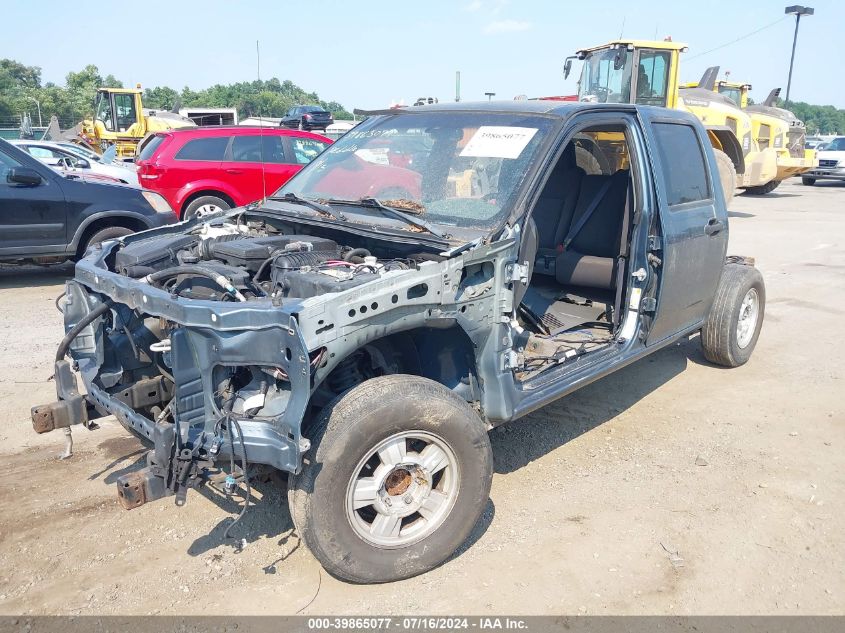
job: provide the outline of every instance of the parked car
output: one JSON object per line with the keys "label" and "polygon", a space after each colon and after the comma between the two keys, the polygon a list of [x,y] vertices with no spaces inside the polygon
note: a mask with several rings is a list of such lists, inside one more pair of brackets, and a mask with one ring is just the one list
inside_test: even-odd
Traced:
{"label": "parked car", "polygon": [[137,154],[138,177],[143,186],[161,193],[182,218],[245,205],[273,192],[333,142],[329,139],[312,133],[274,128],[246,127],[198,127],[156,133],[143,141]]}
{"label": "parked car", "polygon": [[819,180],[832,180],[845,181],[845,136],[841,136],[833,139],[825,144],[822,149],[817,150],[818,166],[809,172],[802,174],[802,183],[805,185],[813,185]]}
{"label": "parked car", "polygon": [[[118,498],[127,510],[171,494],[183,506],[189,488],[218,467],[230,470],[224,492],[249,499],[249,475],[258,464],[288,472],[288,503],[297,533],[329,573],[352,582],[384,582],[410,577],[438,566],[466,541],[487,505],[494,470],[489,429],[523,416],[648,355],[698,333],[707,361],[732,368],[749,361],[762,327],[765,305],[764,279],[748,257],[728,256],[728,215],[715,154],[702,123],[688,112],[645,106],[538,101],[425,106],[370,117],[307,166],[259,206],[225,212],[137,235],[90,253],[77,266],[64,311],[66,335],[58,351],[55,371],[59,401],[32,409],[36,432],[89,422],[90,401],[154,445],[145,468],[117,478]],[[405,180],[409,169],[361,161],[359,151],[389,161],[390,139],[423,133],[412,166],[423,186],[411,192]],[[347,198],[347,174],[334,174],[350,168],[386,197]],[[68,353],[85,365],[83,391],[64,356]],[[742,393],[742,375],[725,376],[723,389]],[[238,536],[232,523],[224,536]]]}
{"label": "parked car", "polygon": [[67,170],[76,170],[97,175],[105,176],[115,181],[136,186],[138,185],[138,179],[135,170],[121,165],[103,161],[102,157],[92,158],[83,154],[83,148],[75,147],[71,148],[67,145],[49,141],[27,140],[22,139],[9,141],[46,165]]}
{"label": "parked car", "polygon": [[2,213],[0,236],[0,261],[43,261],[58,258],[78,258],[92,245],[140,231],[175,222],[177,218],[165,199],[157,193],[117,183],[108,184],[100,180],[104,176],[72,174],[63,176],[5,140],[0,140],[0,209]]}
{"label": "parked car", "polygon": [[310,130],[319,129],[324,131],[334,122],[332,114],[320,106],[314,105],[301,105],[293,108],[287,112],[280,122],[280,126],[302,130]]}

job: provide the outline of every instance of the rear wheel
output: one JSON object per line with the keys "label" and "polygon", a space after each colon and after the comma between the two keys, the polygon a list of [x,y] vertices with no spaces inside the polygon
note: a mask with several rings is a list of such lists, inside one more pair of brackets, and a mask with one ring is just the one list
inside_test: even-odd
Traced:
{"label": "rear wheel", "polygon": [[804,185],[811,186],[815,184],[816,180],[815,178],[806,177],[802,177],[802,184]]}
{"label": "rear wheel", "polygon": [[701,341],[705,357],[711,362],[728,367],[736,367],[748,361],[756,345],[762,325],[765,308],[765,286],[761,273],[755,267],[739,264],[725,264],[713,305],[701,331]]}
{"label": "rear wheel", "polygon": [[216,196],[202,196],[192,201],[185,209],[183,215],[183,219],[188,219],[198,215],[200,216],[231,208],[228,202]]}
{"label": "rear wheel", "polygon": [[720,181],[723,191],[724,197],[726,202],[730,201],[734,196],[737,182],[737,177],[735,165],[729,156],[723,151],[714,148],[714,152],[717,164]]}
{"label": "rear wheel", "polygon": [[773,180],[760,186],[749,187],[745,189],[746,193],[753,195],[762,195],[770,193],[780,185],[782,181]]}
{"label": "rear wheel", "polygon": [[486,426],[466,402],[438,383],[417,376],[394,375],[373,378],[346,392],[324,410],[311,434],[313,444],[304,460],[302,472],[289,478],[289,505],[297,531],[326,570],[334,576],[351,582],[372,583],[395,581],[425,572],[442,563],[466,540],[487,504],[492,477],[492,453]]}

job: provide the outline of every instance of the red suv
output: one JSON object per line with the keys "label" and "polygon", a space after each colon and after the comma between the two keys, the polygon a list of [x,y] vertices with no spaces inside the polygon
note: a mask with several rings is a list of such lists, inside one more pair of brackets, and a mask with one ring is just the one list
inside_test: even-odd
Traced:
{"label": "red suv", "polygon": [[241,127],[201,127],[156,133],[143,141],[136,160],[140,185],[162,194],[181,218],[247,204],[274,192],[306,164],[333,142],[329,139],[313,133],[275,128]]}

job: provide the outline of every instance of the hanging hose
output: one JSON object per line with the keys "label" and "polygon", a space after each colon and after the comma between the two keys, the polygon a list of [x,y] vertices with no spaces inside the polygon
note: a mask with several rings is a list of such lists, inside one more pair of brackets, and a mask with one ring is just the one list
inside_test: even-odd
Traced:
{"label": "hanging hose", "polygon": [[[231,426],[234,426],[237,431],[241,448],[242,458],[242,468],[245,486],[245,499],[244,504],[239,514],[232,523],[228,525],[223,535],[224,540],[229,538],[230,530],[242,520],[249,506],[251,491],[247,469],[248,464],[243,433],[239,423],[234,417],[229,416],[227,419],[227,428],[228,426],[231,439]],[[234,446],[232,443],[231,448],[233,454],[234,452]]]}
{"label": "hanging hose", "polygon": [[96,307],[78,322],[65,336],[62,340],[56,353],[55,361],[58,362],[63,360],[67,354],[70,344],[82,331],[86,327],[93,321],[107,312],[113,305],[113,301],[107,298],[104,302]]}
{"label": "hanging hose", "polygon": [[370,251],[365,248],[355,248],[345,254],[343,259],[348,262],[359,263],[363,263],[363,258],[371,255]]}

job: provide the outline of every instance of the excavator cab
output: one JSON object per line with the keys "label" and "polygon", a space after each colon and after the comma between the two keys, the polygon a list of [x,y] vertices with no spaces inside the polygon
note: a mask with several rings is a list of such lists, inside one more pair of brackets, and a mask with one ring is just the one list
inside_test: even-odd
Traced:
{"label": "excavator cab", "polygon": [[724,80],[719,80],[716,85],[718,93],[723,95],[732,100],[739,108],[746,108],[748,104],[748,93],[752,88],[751,84],[735,82],[731,82]]}
{"label": "excavator cab", "polygon": [[95,100],[95,125],[98,123],[102,125],[105,132],[116,133],[129,133],[131,127],[139,124],[140,103],[141,101],[140,90],[134,90],[101,88],[97,92]]}
{"label": "excavator cab", "polygon": [[93,104],[93,117],[84,119],[76,128],[74,141],[101,153],[111,146],[115,146],[119,160],[133,160],[138,143],[147,134],[179,128],[197,126],[193,121],[173,112],[159,111],[145,113],[143,108],[141,84],[134,88],[98,88]]}
{"label": "excavator cab", "polygon": [[752,136],[751,118],[728,96],[714,95],[714,86],[718,71],[718,67],[710,68],[701,81],[709,87],[683,88],[679,85],[680,54],[688,50],[687,45],[669,40],[660,41],[640,40],[616,40],[607,44],[581,50],[576,53],[577,58],[584,61],[578,87],[578,101],[603,103],[628,103],[686,110],[694,115],[704,124],[714,149],[726,199],[731,198],[737,186],[755,193],[777,177],[776,154],[774,148],[760,148]]}
{"label": "excavator cab", "polygon": [[577,57],[584,62],[578,92],[579,101],[603,103],[629,103],[674,108],[677,102],[678,70],[679,53],[687,49],[685,45],[671,42],[612,42],[606,45],[578,51]]}

